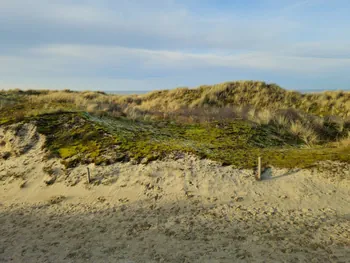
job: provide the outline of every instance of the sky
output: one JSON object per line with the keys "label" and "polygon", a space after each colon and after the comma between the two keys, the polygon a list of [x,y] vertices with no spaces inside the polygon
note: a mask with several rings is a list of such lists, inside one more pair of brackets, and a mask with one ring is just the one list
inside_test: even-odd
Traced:
{"label": "sky", "polygon": [[295,90],[350,89],[350,1],[346,0],[214,0],[34,0],[30,1],[16,0],[0,0],[0,88],[47,89],[100,90],[109,91],[126,90],[135,91],[173,88],[178,87],[194,87],[204,84],[212,84],[237,80],[259,80],[277,84],[285,88]]}

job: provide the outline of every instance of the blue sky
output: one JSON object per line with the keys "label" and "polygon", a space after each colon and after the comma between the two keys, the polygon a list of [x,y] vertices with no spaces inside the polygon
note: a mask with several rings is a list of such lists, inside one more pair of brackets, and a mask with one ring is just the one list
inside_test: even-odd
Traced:
{"label": "blue sky", "polygon": [[292,89],[350,89],[350,2],[343,0],[298,0],[294,1],[280,0],[211,0],[59,0],[34,0],[30,1],[16,0],[1,0],[0,8],[0,88],[47,88],[56,89],[67,88],[81,90],[142,90],[165,89],[183,86],[194,87],[203,84],[211,84],[235,80],[260,80],[276,83],[285,88]]}

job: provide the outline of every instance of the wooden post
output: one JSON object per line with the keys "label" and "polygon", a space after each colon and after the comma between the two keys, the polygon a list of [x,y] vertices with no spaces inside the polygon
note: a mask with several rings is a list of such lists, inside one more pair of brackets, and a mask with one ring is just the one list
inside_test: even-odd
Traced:
{"label": "wooden post", "polygon": [[258,157],[258,168],[255,175],[255,179],[258,181],[262,180],[261,179],[261,157]]}
{"label": "wooden post", "polygon": [[89,185],[91,181],[90,175],[90,171],[88,166],[87,168],[87,181]]}

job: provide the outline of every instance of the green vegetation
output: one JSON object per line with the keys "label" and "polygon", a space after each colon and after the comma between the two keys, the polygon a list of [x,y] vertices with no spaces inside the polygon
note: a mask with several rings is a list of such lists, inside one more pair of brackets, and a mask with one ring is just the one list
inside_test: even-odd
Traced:
{"label": "green vegetation", "polygon": [[[79,163],[89,163],[93,162],[97,164],[108,161],[112,162],[113,154],[113,148],[116,144],[115,139],[100,126],[95,124],[87,119],[82,113],[56,113],[54,114],[48,114],[26,119],[26,121],[35,121],[38,128],[38,132],[46,136],[46,146],[51,151],[52,155],[63,158],[67,167],[75,166]],[[104,157],[105,156],[109,156],[110,158]]]}
{"label": "green vegetation", "polygon": [[275,127],[268,125],[260,125],[240,120],[228,122],[214,122],[207,124],[180,124],[176,122],[160,121],[132,121],[126,118],[96,117],[80,113],[61,113],[57,114],[47,114],[26,120],[36,121],[39,132],[47,136],[46,144],[53,155],[61,157],[68,168],[81,163],[109,164],[120,161],[128,161],[132,159],[137,162],[147,162],[157,159],[161,159],[172,153],[191,153],[203,158],[213,159],[227,165],[232,165],[238,168],[254,168],[257,156],[263,156],[268,165],[283,167],[306,167],[322,160],[337,160],[350,162],[350,147],[334,147],[324,145],[311,148],[304,148],[301,140],[291,134],[280,135]]}
{"label": "green vegetation", "polygon": [[156,159],[161,159],[172,154],[189,153],[240,168],[251,168],[255,166],[257,157],[262,156],[265,164],[281,167],[309,167],[322,160],[336,160],[350,163],[350,144],[345,143],[350,136],[350,93],[342,92],[331,92],[316,94],[304,94],[286,91],[275,85],[269,85],[262,82],[235,82],[209,86],[203,86],[196,89],[177,89],[169,91],[158,91],[140,96],[125,96],[109,95],[99,92],[43,91],[0,91],[0,126],[18,122],[35,122],[40,133],[46,136],[46,146],[50,151],[52,156],[60,157],[68,168],[81,163],[110,164],[117,162],[130,161],[146,163]]}

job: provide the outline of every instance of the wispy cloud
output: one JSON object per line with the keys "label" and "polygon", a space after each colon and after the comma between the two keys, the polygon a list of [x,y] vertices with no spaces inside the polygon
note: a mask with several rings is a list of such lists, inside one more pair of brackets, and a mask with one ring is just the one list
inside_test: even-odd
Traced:
{"label": "wispy cloud", "polygon": [[[242,52],[235,54],[195,53],[179,51],[158,50],[154,50],[135,48],[128,48],[117,46],[66,45],[49,45],[30,49],[25,56],[18,57],[14,56],[0,57],[2,64],[7,66],[0,68],[0,72],[16,71],[16,64],[27,65],[26,72],[41,71],[45,68],[47,72],[69,71],[83,69],[93,71],[102,68],[108,67],[111,69],[126,68],[140,70],[167,70],[183,71],[218,67],[236,69],[270,70],[292,74],[305,74],[319,72],[328,72],[337,69],[341,67],[346,68],[350,67],[350,58],[334,58],[301,56],[280,52],[269,53],[267,52]],[[14,67],[7,67],[12,64]]]}

